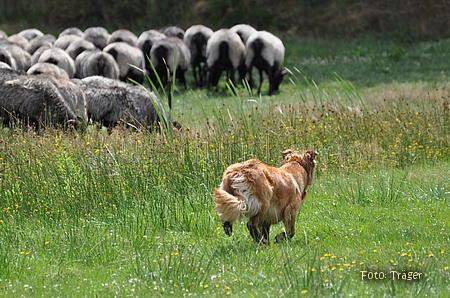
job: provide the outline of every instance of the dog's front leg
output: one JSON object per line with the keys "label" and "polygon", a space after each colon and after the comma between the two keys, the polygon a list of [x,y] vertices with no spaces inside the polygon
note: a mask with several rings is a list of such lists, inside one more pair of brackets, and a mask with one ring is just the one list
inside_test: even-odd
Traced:
{"label": "dog's front leg", "polygon": [[262,234],[262,242],[265,244],[270,244],[269,240],[270,224],[264,223],[261,228]]}
{"label": "dog's front leg", "polygon": [[291,206],[288,206],[285,211],[285,217],[284,222],[285,228],[286,230],[275,237],[274,242],[276,243],[284,241],[289,240],[294,236],[295,232],[296,211],[291,208]]}

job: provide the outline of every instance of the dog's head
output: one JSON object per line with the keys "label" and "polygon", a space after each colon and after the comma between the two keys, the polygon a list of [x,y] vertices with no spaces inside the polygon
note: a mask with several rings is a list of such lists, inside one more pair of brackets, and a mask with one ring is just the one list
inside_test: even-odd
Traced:
{"label": "dog's head", "polygon": [[308,185],[311,185],[314,177],[315,168],[316,164],[315,157],[320,154],[315,150],[308,150],[302,153],[302,159],[300,163],[305,169],[308,174]]}
{"label": "dog's head", "polygon": [[281,166],[289,162],[298,162],[306,171],[308,175],[308,185],[311,185],[312,181],[313,181],[316,163],[315,158],[319,153],[315,150],[307,150],[301,153],[295,150],[289,149],[282,152],[283,162],[282,160]]}

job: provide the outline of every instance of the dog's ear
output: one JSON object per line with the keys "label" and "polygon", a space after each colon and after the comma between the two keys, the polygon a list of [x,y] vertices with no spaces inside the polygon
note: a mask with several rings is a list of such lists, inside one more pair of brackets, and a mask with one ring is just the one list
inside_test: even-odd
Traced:
{"label": "dog's ear", "polygon": [[309,166],[313,166],[316,164],[315,157],[320,154],[315,150],[306,150],[302,155],[302,159],[305,163],[304,162],[304,166],[308,167],[309,164]]}
{"label": "dog's ear", "polygon": [[304,153],[306,153],[310,155],[311,160],[315,160],[315,157],[320,154],[315,150],[308,150]]}
{"label": "dog's ear", "polygon": [[291,149],[287,149],[282,152],[282,160],[283,158],[281,165],[283,165],[287,163],[288,161],[289,163],[289,161],[292,156],[292,155],[296,153],[296,151]]}
{"label": "dog's ear", "polygon": [[314,173],[316,164],[315,157],[320,154],[315,150],[308,150],[304,152],[302,157],[302,161],[304,161],[303,165],[308,175],[308,185],[311,185],[314,178]]}
{"label": "dog's ear", "polygon": [[282,153],[282,157],[284,161],[288,156],[292,155],[293,152],[295,152],[291,149],[286,149],[288,150],[284,150]]}

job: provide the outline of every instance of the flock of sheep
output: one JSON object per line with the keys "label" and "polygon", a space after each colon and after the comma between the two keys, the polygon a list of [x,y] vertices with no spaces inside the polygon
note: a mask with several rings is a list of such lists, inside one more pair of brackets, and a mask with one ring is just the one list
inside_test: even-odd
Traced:
{"label": "flock of sheep", "polygon": [[227,29],[214,30],[202,25],[194,25],[185,30],[175,26],[165,28],[161,30],[146,30],[138,36],[125,28],[109,33],[104,27],[91,27],[83,31],[75,27],[69,28],[60,33],[58,37],[43,33],[37,29],[27,29],[10,36],[0,30],[0,119],[5,125],[16,119],[26,120],[35,125],[50,123],[64,124],[70,122],[84,124],[88,121],[99,122],[111,128],[121,122],[134,126],[143,126],[150,127],[157,123],[168,125],[169,121],[166,115],[161,114],[164,110],[154,93],[137,84],[131,82],[143,83],[147,75],[155,87],[165,86],[169,76],[176,72],[176,79],[186,87],[185,72],[192,66],[195,85],[200,88],[204,86],[216,87],[223,72],[227,72],[227,79],[233,81],[237,71],[241,81],[247,77],[250,87],[254,86],[251,68],[255,67],[259,70],[260,78],[258,93],[260,93],[264,71],[267,75],[269,82],[269,96],[277,91],[286,72],[283,67],[284,57],[284,45],[278,37],[266,31],[258,31],[249,25],[240,24]]}

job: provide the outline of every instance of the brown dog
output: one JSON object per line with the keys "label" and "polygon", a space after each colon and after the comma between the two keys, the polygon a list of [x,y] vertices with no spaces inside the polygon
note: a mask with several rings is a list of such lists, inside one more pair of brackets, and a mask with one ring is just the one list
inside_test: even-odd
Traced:
{"label": "brown dog", "polygon": [[219,189],[215,188],[214,200],[216,205],[215,210],[222,220],[224,230],[227,235],[232,236],[232,224],[241,217],[249,218],[247,225],[250,234],[255,242],[269,244],[269,231],[271,225],[283,221],[287,231],[275,236],[275,243],[293,237],[296,214],[306,194],[306,190],[313,180],[316,162],[315,158],[318,152],[314,150],[308,150],[302,153],[289,149],[282,153],[283,160],[279,168],[269,166],[257,159],[253,159],[240,163],[233,164],[226,169]]}

